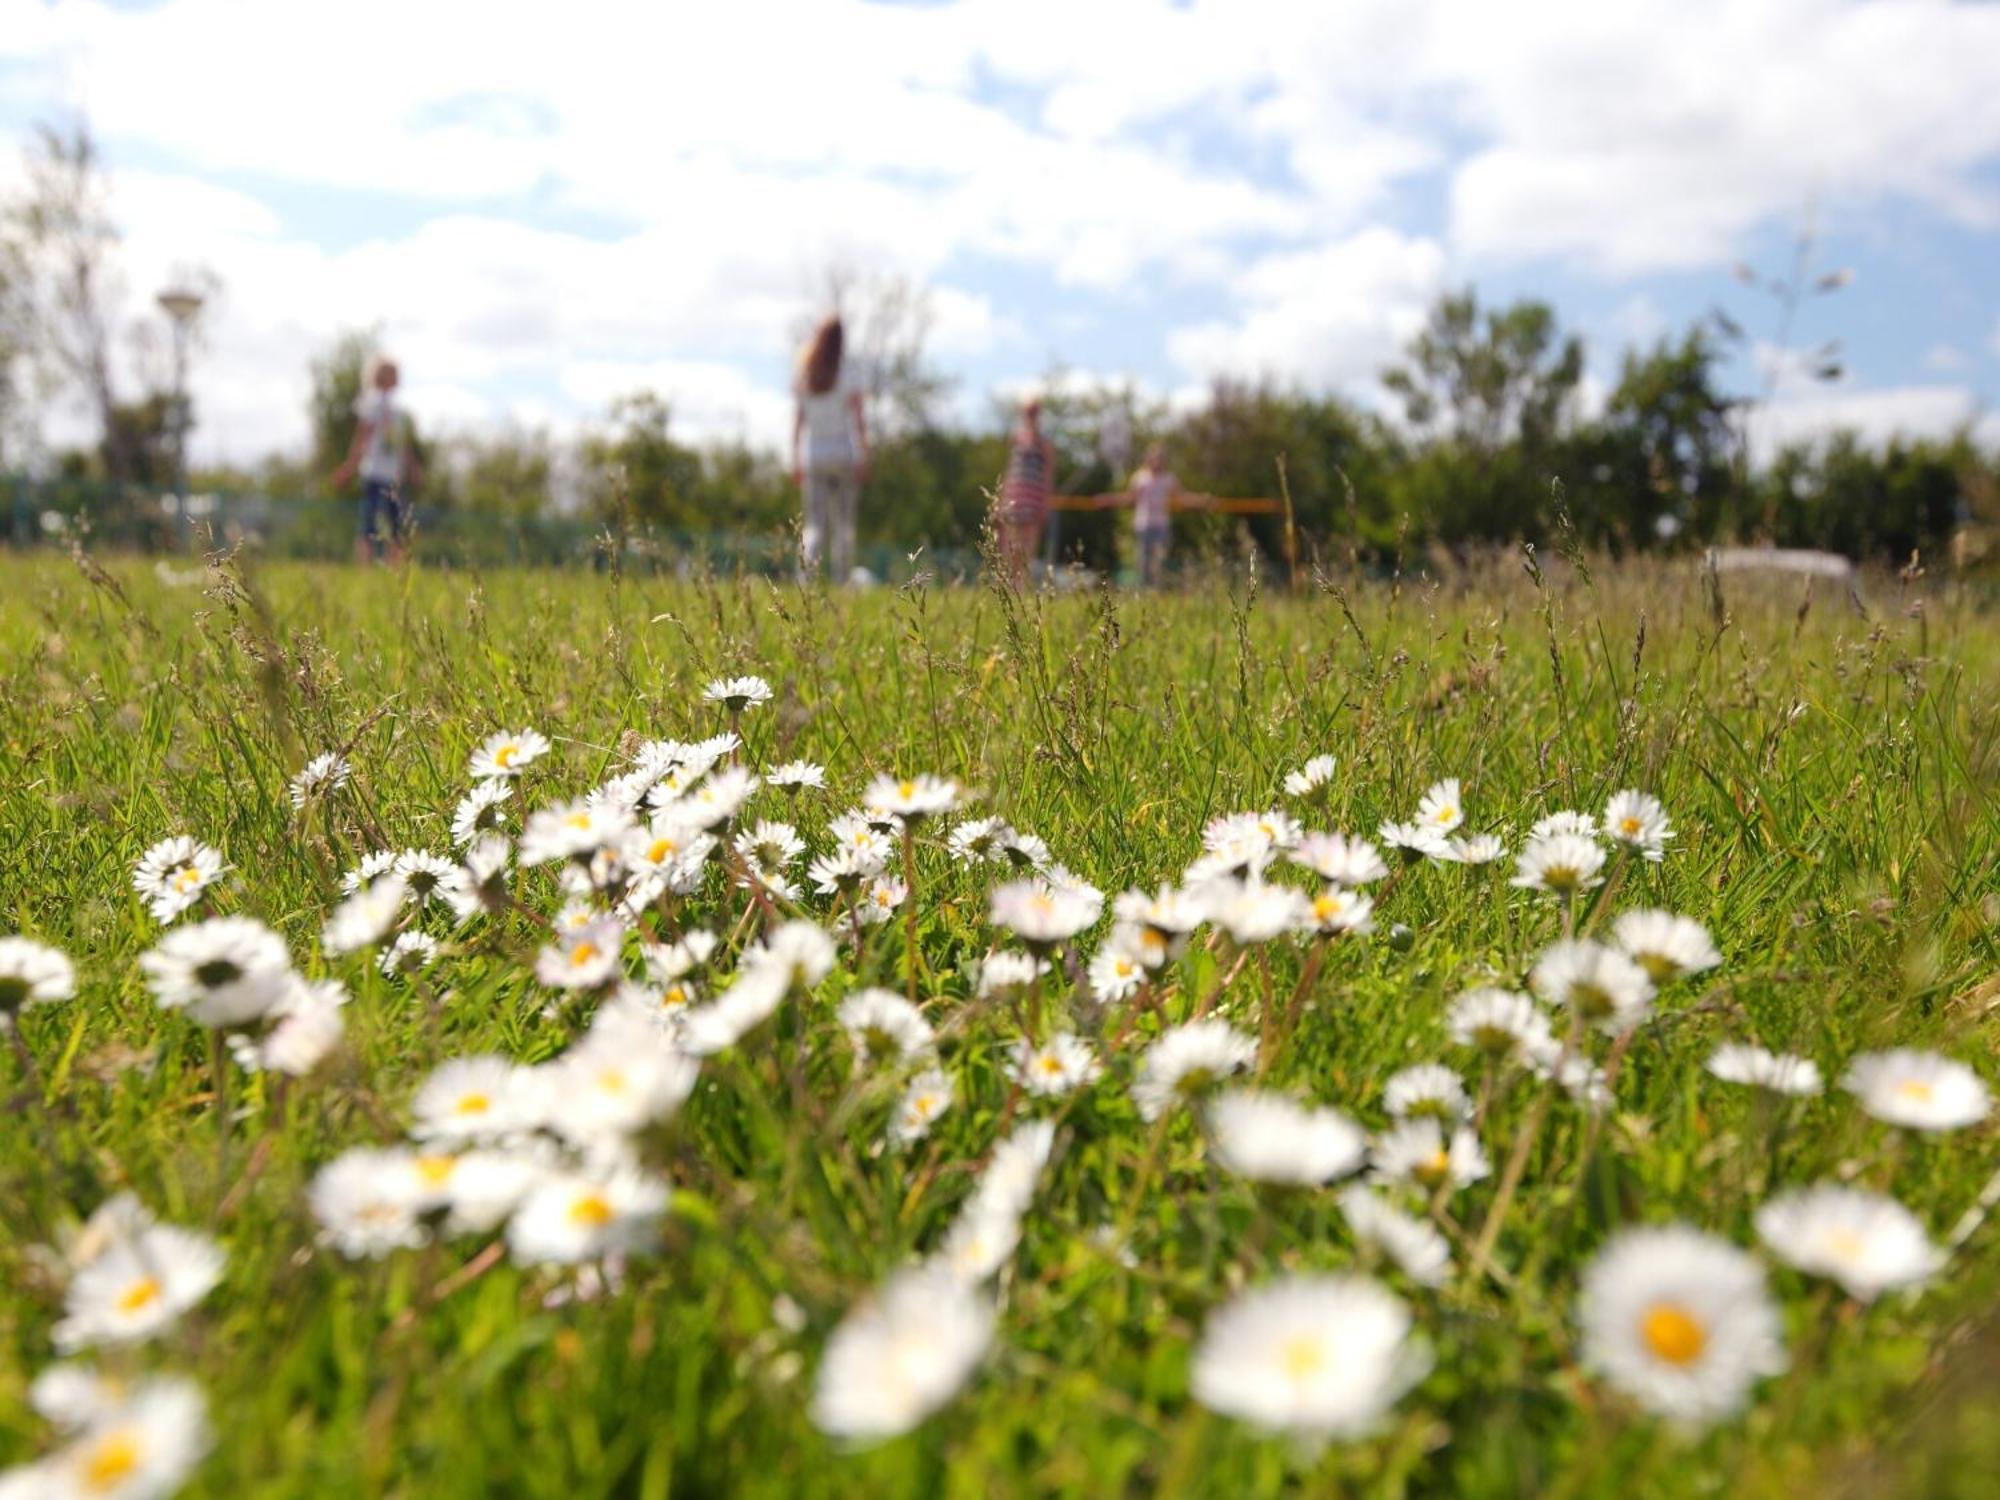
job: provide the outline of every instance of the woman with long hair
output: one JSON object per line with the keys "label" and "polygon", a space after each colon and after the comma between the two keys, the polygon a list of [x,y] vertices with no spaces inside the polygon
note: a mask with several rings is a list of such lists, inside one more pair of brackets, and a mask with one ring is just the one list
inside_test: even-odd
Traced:
{"label": "woman with long hair", "polygon": [[805,576],[815,575],[824,552],[834,582],[847,582],[853,570],[858,494],[868,472],[869,450],[862,393],[857,383],[850,379],[844,359],[844,328],[838,314],[821,321],[801,354],[795,385],[796,407],[792,451],[792,478],[802,492],[804,517],[801,538],[801,569]]}
{"label": "woman with long hair", "polygon": [[1054,476],[1054,448],[1039,426],[1040,399],[1031,397],[1022,404],[1019,421],[1010,438],[1008,466],[997,499],[994,518],[999,558],[1008,582],[1018,587],[1026,580],[1030,561],[1038,547],[1048,511]]}

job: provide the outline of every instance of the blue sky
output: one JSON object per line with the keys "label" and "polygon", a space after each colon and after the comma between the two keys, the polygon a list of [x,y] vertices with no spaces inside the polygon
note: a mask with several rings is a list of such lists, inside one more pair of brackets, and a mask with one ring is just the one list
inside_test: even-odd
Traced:
{"label": "blue sky", "polygon": [[966,420],[1059,365],[1075,383],[1133,383],[1158,400],[1190,402],[1215,375],[1262,377],[1375,402],[1377,376],[1441,290],[1471,282],[1489,299],[1542,296],[1590,341],[1593,392],[1614,380],[1620,351],[1723,305],[1761,342],[1731,374],[1747,390],[1780,359],[1771,308],[1730,276],[1734,262],[1781,270],[1810,215],[1817,268],[1851,270],[1851,285],[1806,307],[1793,344],[1842,339],[1849,374],[1831,387],[1782,377],[1762,440],[1853,424],[1874,436],[2000,425],[2000,6],[1810,0],[1498,6],[1435,0],[1150,5],[1135,0],[700,6],[545,6],[164,0],[141,7],[0,0],[0,185],[33,121],[85,112],[108,150],[131,309],[183,269],[205,267],[223,284],[197,368],[198,454],[242,458],[303,444],[305,361],[342,328],[375,324],[405,364],[410,402],[432,429],[587,428],[618,394],[648,386],[667,394],[687,435],[781,439],[792,340],[830,263],[929,287],[935,358],[957,377]]}

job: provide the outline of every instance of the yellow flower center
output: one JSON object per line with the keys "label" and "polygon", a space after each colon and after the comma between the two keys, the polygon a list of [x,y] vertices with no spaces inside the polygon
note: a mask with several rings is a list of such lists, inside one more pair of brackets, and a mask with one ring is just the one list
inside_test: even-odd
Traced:
{"label": "yellow flower center", "polygon": [[203,882],[202,872],[192,863],[180,868],[172,878],[172,884],[177,893],[184,894],[201,886]]}
{"label": "yellow flower center", "polygon": [[583,967],[598,957],[600,952],[596,944],[586,940],[575,945],[569,956],[572,967]]}
{"label": "yellow flower center", "polygon": [[569,1208],[569,1217],[574,1224],[593,1228],[600,1228],[609,1223],[614,1216],[612,1207],[601,1195],[590,1193],[576,1199]]}
{"label": "yellow flower center", "polygon": [[1622,832],[1628,836],[1635,836],[1639,834],[1643,826],[1642,822],[1638,817],[1629,815],[1621,821],[1620,827]]}
{"label": "yellow flower center", "polygon": [[1415,1175],[1423,1182],[1434,1185],[1445,1178],[1450,1168],[1450,1158],[1447,1149],[1440,1147],[1434,1153],[1417,1164],[1413,1170]]}
{"label": "yellow flower center", "polygon": [[1894,1091],[1899,1097],[1915,1103],[1930,1103],[1935,1095],[1932,1085],[1926,1081],[1917,1079],[1905,1079],[1896,1085]]}
{"label": "yellow flower center", "polygon": [[80,1472],[88,1492],[109,1493],[139,1467],[143,1451],[137,1436],[131,1429],[120,1429],[104,1436],[91,1445],[83,1459]]}
{"label": "yellow flower center", "polygon": [[1455,806],[1448,804],[1439,808],[1434,815],[1434,821],[1441,825],[1447,825],[1455,822],[1458,816],[1458,810]]}
{"label": "yellow flower center", "polygon": [[1123,978],[1130,977],[1135,971],[1135,967],[1130,960],[1121,957],[1114,960],[1113,965],[1113,971],[1116,977]]}
{"label": "yellow flower center", "polygon": [[508,743],[500,747],[493,755],[493,761],[496,767],[503,769],[509,768],[519,753],[518,744]]}
{"label": "yellow flower center", "polygon": [[567,826],[579,830],[588,830],[591,825],[591,819],[588,813],[580,812],[569,815],[565,820]]}
{"label": "yellow flower center", "polygon": [[1330,893],[1322,895],[1314,900],[1312,910],[1315,920],[1326,921],[1340,914],[1345,910],[1346,902],[1341,896]]}
{"label": "yellow flower center", "polygon": [[1865,1249],[1865,1241],[1861,1235],[1850,1229],[1834,1229],[1824,1234],[1823,1243],[1827,1251],[1839,1260],[1850,1262],[1860,1259]]}
{"label": "yellow flower center", "polygon": [[133,1282],[119,1298],[117,1304],[118,1310],[129,1315],[139,1312],[161,1298],[164,1289],[158,1278],[148,1275]]}
{"label": "yellow flower center", "polygon": [[938,1104],[938,1095],[926,1093],[918,1096],[913,1100],[911,1106],[913,1114],[920,1118],[928,1117],[934,1113]]}
{"label": "yellow flower center", "polygon": [[647,847],[647,861],[655,864],[660,863],[677,851],[677,845],[671,838],[661,837],[656,839]]}
{"label": "yellow flower center", "polygon": [[1708,1334],[1700,1321],[1685,1308],[1673,1302],[1661,1302],[1650,1307],[1641,1319],[1640,1332],[1647,1347],[1656,1357],[1672,1365],[1684,1367],[1700,1359],[1708,1341]]}
{"label": "yellow flower center", "polygon": [[1045,1074],[1052,1076],[1061,1075],[1064,1071],[1064,1066],[1061,1060],[1053,1054],[1046,1054],[1036,1059],[1036,1066]]}
{"label": "yellow flower center", "polygon": [[684,986],[677,984],[671,987],[664,993],[661,1004],[665,1008],[677,1008],[686,1004],[688,999],[687,992]]}
{"label": "yellow flower center", "polygon": [[1281,1347],[1280,1364],[1286,1376],[1295,1381],[1303,1380],[1317,1374],[1327,1364],[1325,1347],[1319,1339],[1305,1336],[1298,1336],[1285,1341]]}
{"label": "yellow flower center", "polygon": [[488,1094],[481,1092],[473,1092],[460,1096],[454,1111],[461,1116],[472,1116],[484,1114],[490,1110],[492,1101]]}
{"label": "yellow flower center", "polygon": [[449,1155],[427,1155],[416,1158],[413,1166],[419,1178],[428,1186],[435,1187],[440,1186],[448,1180],[457,1165],[457,1158]]}
{"label": "yellow flower center", "polygon": [[905,800],[913,798],[917,790],[916,783],[910,780],[903,780],[898,785],[898,792],[900,797]]}
{"label": "yellow flower center", "polygon": [[603,1068],[596,1074],[596,1082],[601,1089],[608,1093],[621,1094],[626,1090],[627,1082],[626,1077],[622,1070],[615,1068]]}

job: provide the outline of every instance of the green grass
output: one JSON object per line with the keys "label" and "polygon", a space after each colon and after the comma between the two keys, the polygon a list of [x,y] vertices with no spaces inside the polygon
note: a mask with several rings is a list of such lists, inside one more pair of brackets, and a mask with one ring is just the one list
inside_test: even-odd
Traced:
{"label": "green grass", "polygon": [[[226,569],[177,586],[137,564],[84,569],[50,555],[0,558],[0,923],[72,954],[79,997],[23,1016],[43,1091],[0,1062],[0,1461],[21,1461],[53,1442],[25,1400],[62,1302],[40,1246],[119,1187],[227,1244],[222,1285],[135,1364],[191,1373],[207,1391],[218,1443],[186,1493],[202,1496],[362,1496],[1368,1494],[1988,1493],[1994,1450],[2000,1226],[1985,1224],[1925,1291],[1858,1308],[1775,1266],[1795,1364],[1741,1418],[1691,1438],[1656,1427],[1574,1365],[1577,1272],[1616,1226],[1683,1218],[1746,1246],[1768,1186],[1840,1175],[1892,1190],[1942,1239],[1994,1171],[1996,1126],[1908,1140],[1868,1120],[1839,1089],[1781,1112],[1701,1071],[1718,1041],[1753,1038],[1810,1055],[1833,1079],[1854,1051],[1896,1043],[1939,1049],[1992,1073],[2000,931],[2000,620],[1942,586],[1871,583],[1864,614],[1824,587],[1729,579],[1713,601],[1694,572],[1613,567],[1536,582],[1510,562],[1444,583],[1353,584],[1333,593],[1004,601],[982,590],[827,597],[755,582],[684,586],[593,576]],[[435,1035],[408,983],[318,952],[339,872],[375,846],[444,850],[470,747],[494,727],[534,724],[558,742],[523,788],[528,805],[578,793],[615,771],[625,738],[713,732],[700,684],[729,670],[765,674],[779,699],[745,721],[753,761],[821,760],[834,789],[798,822],[810,841],[876,770],[956,775],[1107,892],[1170,880],[1195,856],[1206,818],[1275,802],[1283,773],[1322,749],[1340,760],[1326,825],[1367,834],[1443,775],[1463,776],[1473,824],[1518,839],[1534,817],[1635,784],[1663,798],[1680,834],[1664,864],[1628,868],[1605,907],[1658,903],[1708,923],[1726,966],[1671,992],[1617,1074],[1617,1101],[1587,1161],[1585,1115],[1558,1100],[1497,1242],[1508,1279],[1403,1286],[1438,1360],[1377,1437],[1304,1456],[1189,1401],[1186,1367],[1205,1315],[1236,1288],[1287,1267],[1344,1268],[1357,1258],[1329,1191],[1266,1200],[1213,1168],[1185,1115],[1136,1203],[1146,1138],[1126,1094],[1136,1042],[1064,1116],[1064,1142],[1002,1288],[997,1344],[971,1386],[915,1434],[854,1454],[817,1435],[805,1414],[824,1339],[862,1292],[942,1234],[1006,1105],[1005,1018],[982,1013],[947,1050],[961,1096],[926,1149],[877,1152],[887,1098],[838,1114],[851,1063],[829,1008],[854,983],[901,984],[900,925],[767,1039],[711,1064],[686,1112],[646,1147],[679,1191],[661,1250],[602,1301],[546,1307],[557,1274],[503,1264],[453,1286],[481,1239],[355,1264],[316,1248],[303,1186],[337,1152],[395,1138],[414,1088],[440,1058],[477,1049],[546,1059],[577,1027],[546,1016],[521,962],[538,938],[525,919],[469,931],[433,973],[450,994]],[[1400,1065],[1449,1055],[1440,1016],[1453,994],[1496,976],[1517,983],[1559,917],[1494,871],[1419,865],[1383,895],[1377,939],[1336,949],[1269,1081],[1380,1124],[1379,1082]],[[271,922],[305,971],[341,976],[354,991],[344,1049],[278,1106],[264,1080],[235,1077],[236,1120],[218,1122],[204,1035],[153,1005],[135,962],[159,934],[127,883],[139,853],[174,831],[213,841],[235,868],[216,905]],[[985,878],[919,851],[924,989],[946,1015],[965,1005],[964,965],[986,951]],[[356,778],[330,817],[299,818],[284,785],[309,754],[348,747]],[[1483,1125],[1497,1173],[1533,1095],[1511,1091]],[[1476,1228],[1494,1194],[1491,1179],[1451,1200],[1454,1222]],[[810,1059],[802,1097],[781,1079],[798,1024]],[[1176,981],[1198,991],[1218,965],[1197,946]],[[1130,1218],[1129,1268],[1095,1233]],[[1224,1002],[1254,1015],[1254,964]],[[805,1313],[797,1334],[772,1315],[780,1291]],[[1273,964],[1282,991],[1300,967],[1289,948]],[[257,1149],[262,1170],[217,1216]]]}

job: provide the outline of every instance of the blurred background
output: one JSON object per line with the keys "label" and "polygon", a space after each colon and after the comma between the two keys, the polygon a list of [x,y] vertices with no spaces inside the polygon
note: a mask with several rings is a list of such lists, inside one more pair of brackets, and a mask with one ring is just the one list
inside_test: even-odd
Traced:
{"label": "blurred background", "polygon": [[[275,553],[346,555],[353,512],[331,487],[370,357],[395,357],[421,463],[417,521],[429,556],[483,562],[587,558],[608,526],[650,538],[659,555],[781,567],[798,498],[789,481],[793,361],[814,319],[840,310],[878,444],[859,514],[864,562],[889,577],[914,553],[969,560],[1022,396],[1043,397],[1064,493],[1115,489],[1154,438],[1187,486],[1229,497],[1273,497],[1280,455],[1307,548],[1368,563],[1574,531],[1616,550],[1773,542],[1895,563],[1978,565],[2000,505],[2000,6],[1800,0],[1497,6],[1437,0],[1311,4],[990,3],[657,5],[84,3],[0,0],[0,515],[17,545],[76,534],[145,547],[248,537]],[[1049,551],[1115,571],[1130,539],[1112,514],[1064,515]],[[1278,546],[1279,516],[1185,518],[1195,551]]]}

